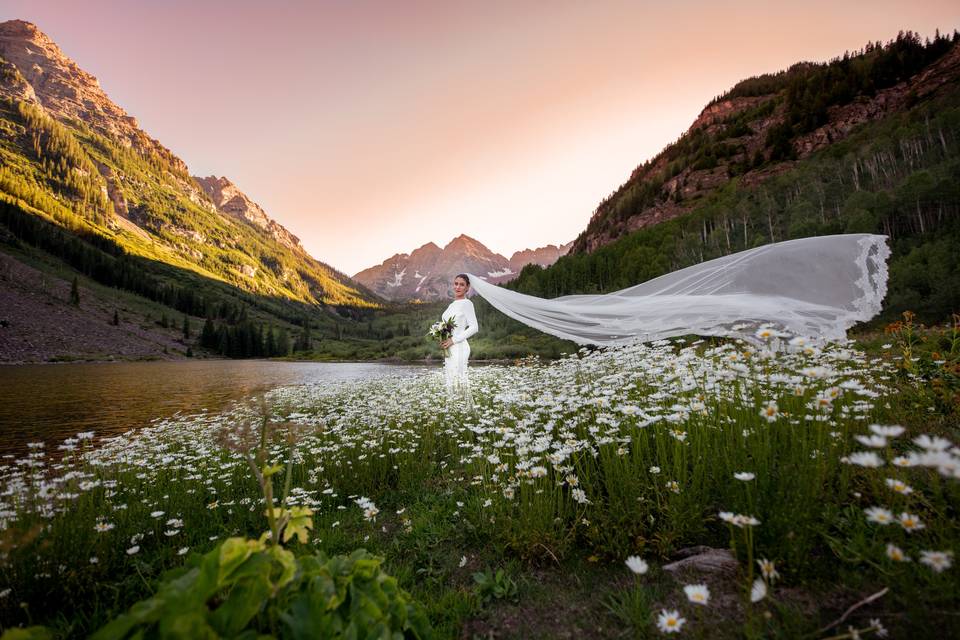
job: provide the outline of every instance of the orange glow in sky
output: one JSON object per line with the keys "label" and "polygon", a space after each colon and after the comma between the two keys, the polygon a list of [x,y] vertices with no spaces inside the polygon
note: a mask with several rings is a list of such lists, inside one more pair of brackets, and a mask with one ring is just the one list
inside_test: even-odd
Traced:
{"label": "orange glow in sky", "polygon": [[707,102],[745,77],[780,70],[800,60],[823,61],[909,29],[926,36],[960,27],[960,4],[954,1],[784,2],[681,1],[670,3],[568,0],[456,2],[361,1],[129,0],[2,0],[0,18],[31,20],[83,68],[97,77],[110,98],[138,119],[141,127],[184,160],[193,174],[226,176],[294,234],[314,256],[350,274],[431,241],[441,245],[463,232],[508,256],[515,250],[571,241],[585,226],[598,203],[627,179],[633,169],[684,133]]}

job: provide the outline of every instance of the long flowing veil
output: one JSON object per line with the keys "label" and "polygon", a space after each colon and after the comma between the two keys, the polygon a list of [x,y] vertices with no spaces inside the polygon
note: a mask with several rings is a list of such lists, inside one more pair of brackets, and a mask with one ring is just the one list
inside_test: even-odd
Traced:
{"label": "long flowing veil", "polygon": [[581,344],[612,345],[650,341],[687,334],[740,337],[756,343],[758,329],[769,325],[819,342],[846,338],[846,330],[857,322],[870,319],[880,311],[887,284],[887,260],[890,254],[885,235],[846,234],[806,238],[769,244],[688,267],[619,291],[600,295],[572,295],[546,300],[487,283],[482,277],[470,275],[471,287],[499,311],[536,329]]}

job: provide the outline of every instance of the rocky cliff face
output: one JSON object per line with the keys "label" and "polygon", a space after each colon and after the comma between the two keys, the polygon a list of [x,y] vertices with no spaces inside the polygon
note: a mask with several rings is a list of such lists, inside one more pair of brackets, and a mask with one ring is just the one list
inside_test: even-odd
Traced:
{"label": "rocky cliff face", "polygon": [[796,141],[795,146],[799,157],[804,157],[845,137],[858,125],[868,121],[880,119],[890,113],[905,109],[913,102],[929,97],[943,87],[960,79],[960,46],[955,46],[944,57],[909,80],[888,89],[882,90],[871,98],[859,97],[849,104],[828,109],[829,120],[826,124]]}
{"label": "rocky cliff face", "polygon": [[113,102],[102,89],[97,78],[85,71],[63,53],[55,43],[32,23],[21,20],[10,20],[0,24],[0,57],[15,68],[30,90],[0,89],[0,94],[40,104],[57,120],[80,119],[97,132],[114,139],[125,147],[133,147],[144,154],[155,153],[166,159],[184,172],[188,169],[183,162],[157,141],[141,130],[136,119]]}
{"label": "rocky cliff face", "polygon": [[460,235],[442,248],[433,243],[428,243],[408,254],[395,254],[380,264],[357,273],[353,278],[382,297],[399,302],[413,301],[428,302],[449,298],[451,294],[450,284],[457,273],[470,273],[485,277],[489,282],[500,283],[514,279],[525,265],[535,263],[545,267],[554,262],[569,249],[570,244],[560,246],[550,245],[539,249],[518,251],[509,259],[492,251],[478,241],[465,235]]}
{"label": "rocky cliff face", "polygon": [[[736,175],[744,186],[754,186],[791,168],[795,160],[754,165],[754,160],[769,158],[768,133],[786,120],[786,111],[782,91],[763,95],[723,99],[706,106],[684,135],[650,161],[638,167],[620,189],[597,208],[587,228],[574,242],[571,253],[590,252],[630,232],[660,223],[688,212],[697,199],[707,195],[726,184]],[[797,159],[801,159],[843,139],[858,125],[885,117],[935,93],[941,88],[960,79],[960,44],[955,44],[943,57],[909,79],[869,96],[859,96],[847,104],[828,107],[826,124],[791,141]],[[705,166],[677,161],[680,149],[707,143],[711,140],[721,140],[734,152]],[[638,207],[625,203],[650,184],[656,191],[655,197]],[[734,131],[732,121],[745,114],[745,127]],[[796,72],[813,65],[799,63],[791,69]]]}
{"label": "rocky cliff face", "polygon": [[280,243],[294,250],[303,251],[300,240],[281,225],[269,217],[259,205],[248,198],[238,187],[225,177],[210,176],[205,178],[194,176],[196,181],[211,200],[219,212],[238,220],[260,228],[267,232]]}

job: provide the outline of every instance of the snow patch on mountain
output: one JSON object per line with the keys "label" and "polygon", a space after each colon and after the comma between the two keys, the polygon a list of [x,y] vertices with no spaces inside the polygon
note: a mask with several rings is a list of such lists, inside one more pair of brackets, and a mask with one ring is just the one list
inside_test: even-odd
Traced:
{"label": "snow patch on mountain", "polygon": [[386,282],[387,286],[397,288],[402,286],[403,279],[406,272],[406,268],[394,273],[392,280]]}

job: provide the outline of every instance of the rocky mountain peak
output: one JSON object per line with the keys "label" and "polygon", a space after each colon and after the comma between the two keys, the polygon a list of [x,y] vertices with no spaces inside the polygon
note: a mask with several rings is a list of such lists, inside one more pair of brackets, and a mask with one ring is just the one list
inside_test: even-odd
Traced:
{"label": "rocky mountain peak", "polygon": [[[176,169],[186,173],[186,165],[166,148],[139,128],[137,120],[112,101],[102,89],[97,78],[82,69],[60,49],[58,45],[33,23],[18,19],[0,22],[0,57],[15,69],[24,82],[29,86],[35,100],[54,118],[62,122],[77,118],[99,133],[112,138],[128,148],[132,147],[144,155],[157,154]],[[0,84],[0,95],[22,100],[28,95],[18,82],[7,82],[5,78]]]}
{"label": "rocky mountain peak", "polygon": [[470,273],[485,277],[489,282],[500,283],[508,281],[516,277],[525,265],[533,263],[548,266],[565,254],[571,245],[567,244],[560,247],[550,245],[538,249],[517,251],[510,260],[492,251],[479,241],[462,233],[446,244],[442,249],[431,241],[408,254],[402,253],[395,254],[379,265],[363,270],[355,275],[354,279],[388,300],[407,302],[412,301],[429,302],[450,298],[452,278],[459,273]]}
{"label": "rocky mountain peak", "polygon": [[548,245],[535,249],[525,249],[520,251],[514,252],[510,259],[511,266],[518,273],[525,266],[529,264],[537,264],[541,266],[549,266],[568,253],[573,245],[573,241],[560,245]]}
{"label": "rocky mountain peak", "polygon": [[480,244],[479,242],[470,237],[465,234],[460,234],[451,240],[444,248],[445,249],[452,247],[467,246],[475,245]]}
{"label": "rocky mountain peak", "polygon": [[34,24],[28,21],[17,19],[13,19],[0,24],[0,35],[4,35],[30,42],[37,44],[38,46],[49,47],[59,52],[59,47]]}

